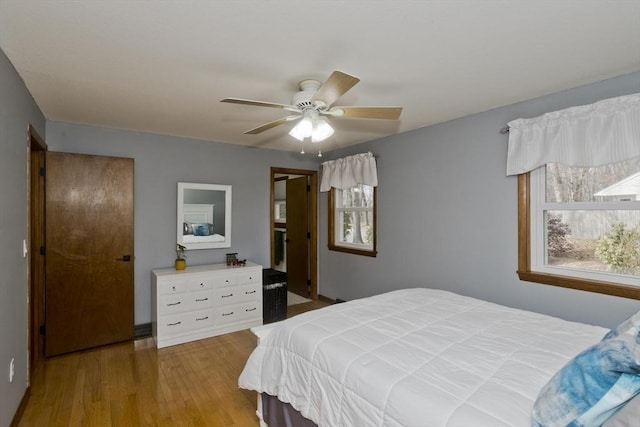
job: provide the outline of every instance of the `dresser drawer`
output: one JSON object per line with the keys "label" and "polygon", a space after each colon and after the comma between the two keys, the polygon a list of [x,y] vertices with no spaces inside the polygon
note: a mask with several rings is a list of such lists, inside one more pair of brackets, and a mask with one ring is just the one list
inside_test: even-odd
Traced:
{"label": "dresser drawer", "polygon": [[160,298],[159,309],[159,315],[168,315],[181,312],[197,310],[212,307],[214,298],[212,291],[201,291],[199,292],[192,292],[181,294],[171,295],[167,295]]}
{"label": "dresser drawer", "polygon": [[229,273],[225,274],[216,276],[212,278],[213,282],[215,288],[218,288],[232,286],[236,284],[236,278],[235,274]]}
{"label": "dresser drawer", "polygon": [[175,315],[163,316],[158,319],[158,334],[167,336],[172,335],[179,334],[189,329],[189,325],[190,321],[188,313],[181,313]]}
{"label": "dresser drawer", "polygon": [[214,300],[213,296],[213,292],[209,291],[202,291],[200,292],[192,292],[188,294],[188,304],[189,310],[198,310],[208,308],[213,306],[213,302]]}
{"label": "dresser drawer", "polygon": [[193,312],[189,312],[188,315],[187,323],[190,330],[200,329],[204,328],[208,328],[214,326],[214,313],[212,308],[205,310],[201,310]]}
{"label": "dresser drawer", "polygon": [[220,307],[214,309],[215,323],[217,326],[239,322],[254,319],[262,319],[262,307],[260,301],[250,301],[243,303]]}
{"label": "dresser drawer", "polygon": [[247,285],[236,286],[218,289],[214,290],[214,295],[215,305],[224,306],[251,300],[258,298],[258,294],[261,289],[260,284],[251,284]]}
{"label": "dresser drawer", "polygon": [[158,293],[162,295],[176,294],[185,292],[188,290],[186,282],[182,280],[178,279],[170,279],[168,280],[164,280],[158,283]]}
{"label": "dresser drawer", "polygon": [[177,313],[189,310],[190,309],[189,298],[189,294],[183,294],[169,295],[163,296],[159,299],[158,306],[158,313],[163,316]]}
{"label": "dresser drawer", "polygon": [[238,271],[236,274],[236,282],[238,285],[243,284],[257,283],[261,283],[262,277],[262,270],[251,270],[249,271]]}
{"label": "dresser drawer", "polygon": [[246,285],[238,286],[238,297],[237,302],[241,302],[259,299],[262,291],[262,287],[261,283],[253,283]]}
{"label": "dresser drawer", "polygon": [[202,276],[198,277],[190,278],[186,280],[187,284],[187,290],[192,291],[209,290],[213,289],[214,285],[213,281],[211,277]]}

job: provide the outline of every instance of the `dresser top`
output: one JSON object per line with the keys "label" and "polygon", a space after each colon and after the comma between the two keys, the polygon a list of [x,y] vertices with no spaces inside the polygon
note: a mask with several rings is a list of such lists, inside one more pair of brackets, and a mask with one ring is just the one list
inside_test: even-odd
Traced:
{"label": "dresser top", "polygon": [[157,276],[164,276],[197,273],[202,273],[220,271],[241,271],[248,268],[258,268],[262,269],[262,266],[251,262],[247,261],[245,266],[229,266],[225,264],[212,264],[188,266],[185,270],[177,270],[173,268],[155,269],[151,272]]}

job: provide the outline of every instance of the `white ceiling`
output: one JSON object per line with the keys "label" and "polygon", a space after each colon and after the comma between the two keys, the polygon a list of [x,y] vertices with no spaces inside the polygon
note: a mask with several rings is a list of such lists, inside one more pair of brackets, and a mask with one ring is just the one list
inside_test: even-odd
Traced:
{"label": "white ceiling", "polygon": [[334,105],[404,106],[400,121],[331,119],[337,133],[322,144],[326,151],[403,132],[623,74],[640,70],[640,0],[559,0],[355,1],[258,0],[230,1],[87,0],[83,1],[39,0],[0,0],[0,46],[17,70],[48,120],[64,121],[285,150],[299,150],[299,143],[286,134],[293,124],[286,124],[258,135],[244,135],[243,131],[290,114],[276,109],[219,103],[226,96],[289,104],[300,80],[311,78],[323,81],[336,69],[357,76],[362,80]]}

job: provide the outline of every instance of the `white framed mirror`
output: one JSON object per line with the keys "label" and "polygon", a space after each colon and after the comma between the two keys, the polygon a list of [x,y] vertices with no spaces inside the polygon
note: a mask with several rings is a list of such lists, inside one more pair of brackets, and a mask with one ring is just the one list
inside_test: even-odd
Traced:
{"label": "white framed mirror", "polygon": [[177,242],[185,246],[188,250],[197,249],[226,248],[231,247],[231,208],[232,192],[230,185],[191,183],[179,182],[177,193]]}

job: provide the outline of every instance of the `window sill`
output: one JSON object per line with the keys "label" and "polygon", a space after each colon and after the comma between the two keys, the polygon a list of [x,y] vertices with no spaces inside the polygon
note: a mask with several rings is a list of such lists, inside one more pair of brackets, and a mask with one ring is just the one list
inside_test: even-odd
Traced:
{"label": "window sill", "polygon": [[521,280],[531,282],[587,291],[640,300],[640,288],[611,282],[584,279],[580,279],[568,276],[557,275],[530,271],[519,271],[516,272]]}
{"label": "window sill", "polygon": [[329,244],[328,247],[329,250],[360,255],[364,256],[375,257],[377,256],[377,251],[374,250],[372,251],[358,249],[347,247],[333,245]]}

